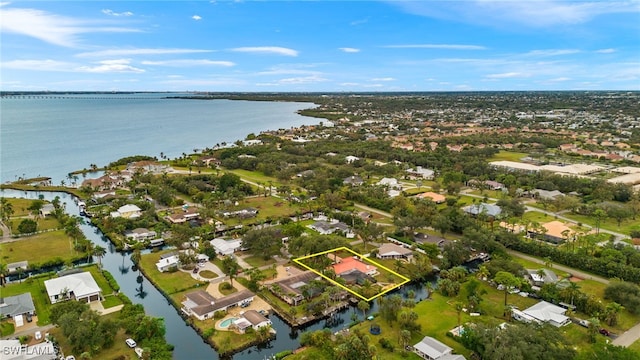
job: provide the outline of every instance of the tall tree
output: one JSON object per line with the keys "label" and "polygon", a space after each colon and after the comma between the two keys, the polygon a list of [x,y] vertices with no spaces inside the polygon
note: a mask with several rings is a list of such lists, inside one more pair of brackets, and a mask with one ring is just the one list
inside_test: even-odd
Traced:
{"label": "tall tree", "polygon": [[222,260],[223,271],[228,277],[229,275],[231,285],[233,286],[233,280],[237,275],[238,272],[241,268],[239,264],[237,262],[235,258],[228,256]]}
{"label": "tall tree", "polygon": [[504,305],[507,306],[507,298],[509,291],[512,287],[520,286],[520,279],[514,275],[508,272],[503,271],[499,271],[494,277],[494,281],[498,284],[504,286]]}

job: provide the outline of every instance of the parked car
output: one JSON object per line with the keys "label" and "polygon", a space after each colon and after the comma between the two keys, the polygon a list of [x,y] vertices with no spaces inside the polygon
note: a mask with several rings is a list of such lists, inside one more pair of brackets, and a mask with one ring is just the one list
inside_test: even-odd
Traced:
{"label": "parked car", "polygon": [[578,321],[578,324],[581,326],[588,328],[590,324],[591,323],[587,320],[582,320],[582,319]]}
{"label": "parked car", "polygon": [[42,335],[41,331],[36,331],[34,336],[36,340],[40,340],[42,339]]}
{"label": "parked car", "polygon": [[135,341],[133,339],[129,338],[125,340],[126,344],[131,348],[135,348],[137,345]]}
{"label": "parked car", "polygon": [[32,316],[32,314],[28,313],[26,315],[26,319],[28,323],[29,321],[29,323],[33,321]]}
{"label": "parked car", "polygon": [[199,270],[198,267],[195,267],[192,272],[195,274],[197,274]]}
{"label": "parked car", "polygon": [[600,330],[599,328],[599,333],[606,336],[610,336],[610,332],[607,330],[603,328],[601,328]]}
{"label": "parked car", "polygon": [[72,355],[70,355],[66,357],[65,360],[75,360],[75,357]]}

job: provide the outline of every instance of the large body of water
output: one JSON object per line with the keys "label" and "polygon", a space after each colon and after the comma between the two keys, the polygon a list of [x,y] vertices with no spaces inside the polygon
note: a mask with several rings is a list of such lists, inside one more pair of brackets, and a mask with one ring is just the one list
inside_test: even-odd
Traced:
{"label": "large body of water", "polygon": [[[4,98],[0,100],[1,128],[1,182],[10,181],[18,177],[50,176],[56,184],[66,179],[68,172],[87,167],[93,163],[100,166],[123,157],[137,154],[157,156],[162,152],[171,158],[198,148],[212,147],[219,143],[243,139],[248,133],[318,123],[317,119],[301,117],[295,111],[315,105],[307,103],[258,102],[217,100],[175,100],[161,99],[167,94],[144,94],[122,98],[116,94],[96,96],[70,96],[62,99],[48,98]],[[82,230],[91,241],[108,249],[106,256],[102,259],[103,267],[114,275],[123,292],[135,303],[143,304],[148,314],[165,319],[167,341],[175,346],[174,359],[217,359],[218,355],[191,327],[187,326],[177,311],[148,280],[133,271],[129,254],[116,252],[114,248],[98,229],[90,225],[82,225]],[[341,330],[350,322],[351,314],[358,311],[354,307],[340,312],[337,321],[329,324],[322,321],[302,329],[293,329],[276,316],[270,316],[277,334],[276,338],[265,345],[252,347],[235,355],[234,359],[264,359],[278,352],[299,347],[299,336],[301,331],[321,329],[326,326],[333,331]],[[62,193],[5,190],[0,192],[0,196],[35,198],[41,195],[50,200],[59,195],[70,213],[78,215],[78,209],[70,195]],[[409,285],[400,290],[403,295],[412,288],[420,299],[427,295],[421,285]],[[376,304],[372,303],[371,313],[376,311]]]}
{"label": "large body of water", "polygon": [[144,94],[66,95],[62,96],[0,97],[0,182],[13,181],[20,177],[31,178],[39,175],[52,177],[54,185],[66,179],[68,172],[89,168],[91,164],[102,166],[126,156],[137,155],[146,155],[159,157],[161,152],[170,158],[225,142],[229,143],[243,139],[250,133],[319,123],[318,119],[300,116],[296,111],[316,106],[310,103],[167,99],[178,94]]}

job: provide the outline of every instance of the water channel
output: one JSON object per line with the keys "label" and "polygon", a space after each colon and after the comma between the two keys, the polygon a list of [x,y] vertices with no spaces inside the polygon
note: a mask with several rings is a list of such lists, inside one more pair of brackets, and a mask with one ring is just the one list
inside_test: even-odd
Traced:
{"label": "water channel", "polygon": [[[99,229],[89,224],[81,225],[81,230],[90,241],[107,249],[107,253],[102,260],[103,267],[112,274],[120,286],[122,292],[128,296],[134,303],[139,303],[143,305],[147,314],[156,317],[164,318],[166,328],[166,340],[175,346],[173,354],[174,359],[198,360],[203,359],[219,359],[218,355],[181,317],[178,312],[160,292],[143,276],[139,276],[138,272],[133,270],[129,254],[115,251],[115,248]],[[296,329],[292,328],[275,315],[271,315],[272,326],[277,332],[276,338],[268,343],[251,347],[234,355],[233,359],[266,359],[279,352],[290,349],[295,349],[300,346],[299,335],[305,331],[328,328],[335,332],[348,326],[354,311],[361,319],[362,313],[355,308],[351,307],[338,313],[333,323],[322,320],[314,324],[301,328]],[[59,192],[41,192],[31,191],[1,190],[0,196],[12,198],[21,198],[36,199],[42,195],[44,200],[51,201],[58,195],[61,203],[65,204],[67,212],[73,215],[79,214],[79,210],[71,195]],[[397,291],[405,297],[410,289],[414,291],[416,300],[421,300],[427,297],[426,289],[421,284],[410,284]],[[369,313],[377,312],[377,303],[373,301]]]}

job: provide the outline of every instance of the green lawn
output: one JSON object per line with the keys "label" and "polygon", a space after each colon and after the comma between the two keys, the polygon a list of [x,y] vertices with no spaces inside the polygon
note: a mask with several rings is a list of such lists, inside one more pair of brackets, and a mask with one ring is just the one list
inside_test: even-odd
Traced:
{"label": "green lawn", "polygon": [[[56,218],[49,217],[44,218],[40,218],[36,219],[37,225],[37,231],[44,231],[54,229],[59,229],[59,223]],[[26,218],[17,218],[9,220],[9,225],[11,229],[12,234],[19,234],[18,228],[19,224]]]}
{"label": "green lawn", "polygon": [[161,255],[173,251],[171,250],[166,250],[142,255],[140,265],[148,277],[164,291],[168,294],[178,293],[184,290],[193,288],[202,284],[198,281],[192,278],[190,274],[181,271],[169,272],[159,272],[155,265],[159,260]]}
{"label": "green lawn", "polygon": [[630,347],[629,345],[629,349],[633,350],[640,354],[640,340],[636,340]]}
{"label": "green lawn", "polygon": [[229,170],[228,172],[234,173],[242,178],[252,182],[259,183],[264,186],[269,186],[269,181],[273,182],[271,183],[272,187],[277,187],[281,185],[280,181],[276,179],[278,178],[266,176],[262,173],[257,171],[251,171],[240,169],[236,169],[234,170]]}
{"label": "green lawn", "polygon": [[244,257],[243,260],[253,267],[257,268],[268,265],[274,264],[276,261],[272,258],[270,258],[266,260],[261,256],[251,256],[247,257]]}
{"label": "green lawn", "polygon": [[[633,221],[631,218],[623,222],[619,228],[616,220],[611,218],[607,218],[602,221],[599,228],[620,233],[627,235],[633,230],[639,228],[638,221]],[[566,213],[562,215],[579,223],[587,224],[595,227],[595,221],[592,217],[583,215],[579,215],[570,213]]]}
{"label": "green lawn", "polygon": [[540,223],[540,224],[556,220],[553,216],[545,214],[541,212],[535,211],[528,211],[523,215],[522,220]]}
{"label": "green lawn", "polygon": [[6,198],[9,204],[11,204],[13,211],[12,217],[17,217],[26,216],[30,214],[30,210],[26,209],[32,204],[33,200],[21,198]]}
{"label": "green lawn", "polygon": [[520,162],[520,159],[529,155],[527,153],[517,152],[513,152],[502,150],[501,150],[487,161],[509,161]]}
{"label": "green lawn", "polygon": [[13,242],[0,244],[0,252],[2,256],[1,262],[6,263],[10,263],[24,260],[29,261],[30,265],[35,264],[40,264],[46,261],[58,258],[65,260],[81,256],[83,255],[73,249],[73,243],[63,230],[59,230],[39,234],[25,238]]}
{"label": "green lawn", "polygon": [[[526,269],[531,269],[535,270],[544,268],[544,265],[518,257],[514,256],[513,255],[512,259],[523,266]],[[550,269],[560,278],[565,278],[569,276],[569,273],[556,269]]]}
{"label": "green lawn", "polygon": [[7,318],[1,322],[0,323],[0,335],[1,337],[8,336],[14,333],[15,329],[15,328],[14,324],[9,322]]}

